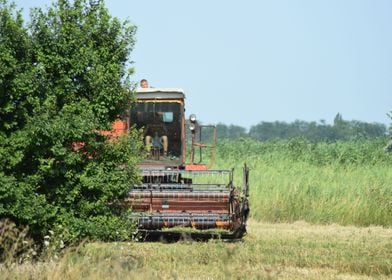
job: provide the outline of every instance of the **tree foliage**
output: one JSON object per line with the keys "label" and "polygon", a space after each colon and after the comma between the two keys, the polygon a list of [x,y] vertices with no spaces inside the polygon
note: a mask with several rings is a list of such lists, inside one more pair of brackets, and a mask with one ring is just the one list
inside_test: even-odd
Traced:
{"label": "tree foliage", "polygon": [[[387,144],[384,149],[387,153],[392,153],[392,125],[390,125],[389,130],[389,134],[391,137],[391,138]],[[392,111],[387,114],[390,119],[392,120]]]}
{"label": "tree foliage", "polygon": [[[9,217],[19,225],[28,225],[34,238],[41,238],[50,230],[61,228],[69,240],[85,237],[104,239],[123,239],[128,237],[132,228],[126,218],[120,202],[130,187],[139,180],[135,165],[139,158],[142,145],[139,136],[135,131],[123,136],[116,141],[110,141],[98,131],[105,129],[125,110],[133,96],[130,90],[129,73],[126,64],[134,44],[135,27],[110,16],[102,1],[71,0],[59,0],[46,10],[36,8],[31,11],[31,23],[25,27],[20,12],[5,0],[0,0],[0,129],[0,217]],[[75,149],[76,143],[81,148]]]}
{"label": "tree foliage", "polygon": [[288,139],[301,137],[311,141],[335,141],[342,140],[344,141],[361,138],[372,139],[385,137],[387,130],[385,124],[363,122],[354,120],[350,121],[344,120],[340,114],[337,114],[332,125],[327,124],[323,121],[319,122],[306,122],[297,120],[291,123],[281,122],[262,122],[250,128],[249,135],[251,137],[259,140],[282,139]]}
{"label": "tree foliage", "polygon": [[235,139],[239,138],[247,136],[246,135],[246,129],[240,126],[235,125],[231,125],[227,126],[224,124],[220,123],[216,125],[217,133],[217,138],[220,139],[224,138]]}

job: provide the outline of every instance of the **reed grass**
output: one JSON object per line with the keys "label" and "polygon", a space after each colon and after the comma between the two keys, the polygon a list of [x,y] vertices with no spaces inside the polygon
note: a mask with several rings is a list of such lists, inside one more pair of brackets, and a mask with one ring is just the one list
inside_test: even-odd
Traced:
{"label": "reed grass", "polygon": [[[343,148],[335,143],[319,145],[317,149],[311,148],[302,149],[297,157],[292,157],[293,151],[288,151],[282,148],[289,146],[286,142],[266,143],[246,140],[245,144],[240,141],[224,142],[222,146],[218,146],[216,161],[216,168],[227,168],[234,167],[236,171],[235,181],[237,185],[242,186],[242,164],[247,163],[250,168],[250,194],[251,216],[258,221],[279,222],[292,222],[298,220],[302,220],[313,223],[351,225],[363,226],[376,225],[392,227],[392,156],[377,152],[382,149],[382,145],[376,145],[370,141],[369,146],[379,148],[374,153],[379,156],[369,155],[369,162],[364,159],[371,149],[363,143],[345,143]],[[358,146],[358,155],[352,156],[348,154],[346,156],[355,160],[332,158],[331,154],[341,154],[339,149],[348,150],[356,150],[349,145]],[[316,156],[311,153],[316,153],[320,157],[317,163],[312,159]],[[323,153],[327,159],[321,158]]]}

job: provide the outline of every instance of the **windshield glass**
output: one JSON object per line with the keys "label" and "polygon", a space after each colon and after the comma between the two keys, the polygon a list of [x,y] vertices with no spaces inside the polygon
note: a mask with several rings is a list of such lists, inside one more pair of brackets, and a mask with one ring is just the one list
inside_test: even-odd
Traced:
{"label": "windshield glass", "polygon": [[131,125],[135,125],[137,129],[143,129],[144,140],[147,147],[150,152],[149,156],[151,160],[177,160],[181,158],[181,151],[182,147],[181,142],[181,104],[176,102],[138,102],[131,108],[130,123]]}

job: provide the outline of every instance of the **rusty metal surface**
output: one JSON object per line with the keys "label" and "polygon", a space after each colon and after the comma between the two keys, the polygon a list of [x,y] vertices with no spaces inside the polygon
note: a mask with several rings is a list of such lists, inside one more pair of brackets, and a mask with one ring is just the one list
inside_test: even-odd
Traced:
{"label": "rusty metal surface", "polygon": [[173,213],[169,214],[165,213],[158,213],[147,215],[139,215],[134,213],[133,216],[138,219],[138,227],[141,229],[158,229],[176,227],[180,226],[183,227],[191,227],[195,229],[210,229],[214,228],[225,229],[231,229],[233,226],[232,221],[231,223],[232,218],[230,214],[206,213]]}
{"label": "rusty metal surface", "polygon": [[230,191],[218,192],[198,191],[194,192],[164,191],[165,192],[157,191],[131,191],[126,199],[126,203],[132,207],[133,211],[164,212],[201,212],[229,213],[230,209],[229,207],[230,201]]}
{"label": "rusty metal surface", "polygon": [[216,192],[200,191],[187,192],[179,191],[139,191],[133,191],[129,193],[128,198],[134,200],[132,199],[145,198],[150,198],[173,199],[180,199],[187,200],[185,199],[198,200],[224,201],[228,202],[230,195],[230,191],[224,191],[226,192],[220,191]]}
{"label": "rusty metal surface", "polygon": [[169,190],[176,190],[193,192],[194,191],[200,191],[204,190],[209,192],[212,191],[226,191],[229,187],[225,184],[210,184],[206,183],[200,184],[193,184],[179,183],[175,184],[171,183],[142,183],[144,184],[137,185],[133,187],[132,192],[136,192],[138,190],[162,190],[160,191]]}
{"label": "rusty metal surface", "polygon": [[[167,229],[178,227],[187,227],[199,230],[220,229],[229,231],[234,236],[242,236],[246,231],[246,221],[249,210],[247,198],[249,194],[248,177],[248,169],[245,165],[244,172],[244,181],[243,196],[240,195],[240,189],[234,187],[232,183],[232,171],[222,170],[196,171],[172,170],[148,171],[147,174],[156,174],[158,178],[164,181],[169,181],[164,183],[156,182],[150,176],[151,182],[146,182],[135,187],[129,192],[125,202],[132,210],[131,218],[135,220],[140,230],[151,231],[158,233]],[[187,184],[182,178],[183,174],[194,175],[189,177],[194,178],[200,175],[229,175],[229,180],[228,184],[220,183],[213,184],[209,183],[204,183],[194,184],[191,179]]]}

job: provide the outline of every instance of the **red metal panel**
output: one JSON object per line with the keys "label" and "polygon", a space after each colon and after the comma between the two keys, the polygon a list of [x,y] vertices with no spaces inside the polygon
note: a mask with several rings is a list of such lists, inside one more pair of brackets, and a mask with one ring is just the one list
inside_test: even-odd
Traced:
{"label": "red metal panel", "polygon": [[140,192],[131,192],[126,200],[132,207],[133,210],[137,212],[141,211],[164,212],[199,212],[206,213],[210,212],[219,213],[228,213],[230,208],[230,191],[222,192],[156,192],[142,191]]}
{"label": "red metal panel", "polygon": [[208,169],[207,165],[201,164],[186,164],[185,169],[186,170],[190,171],[193,170],[208,170]]}

